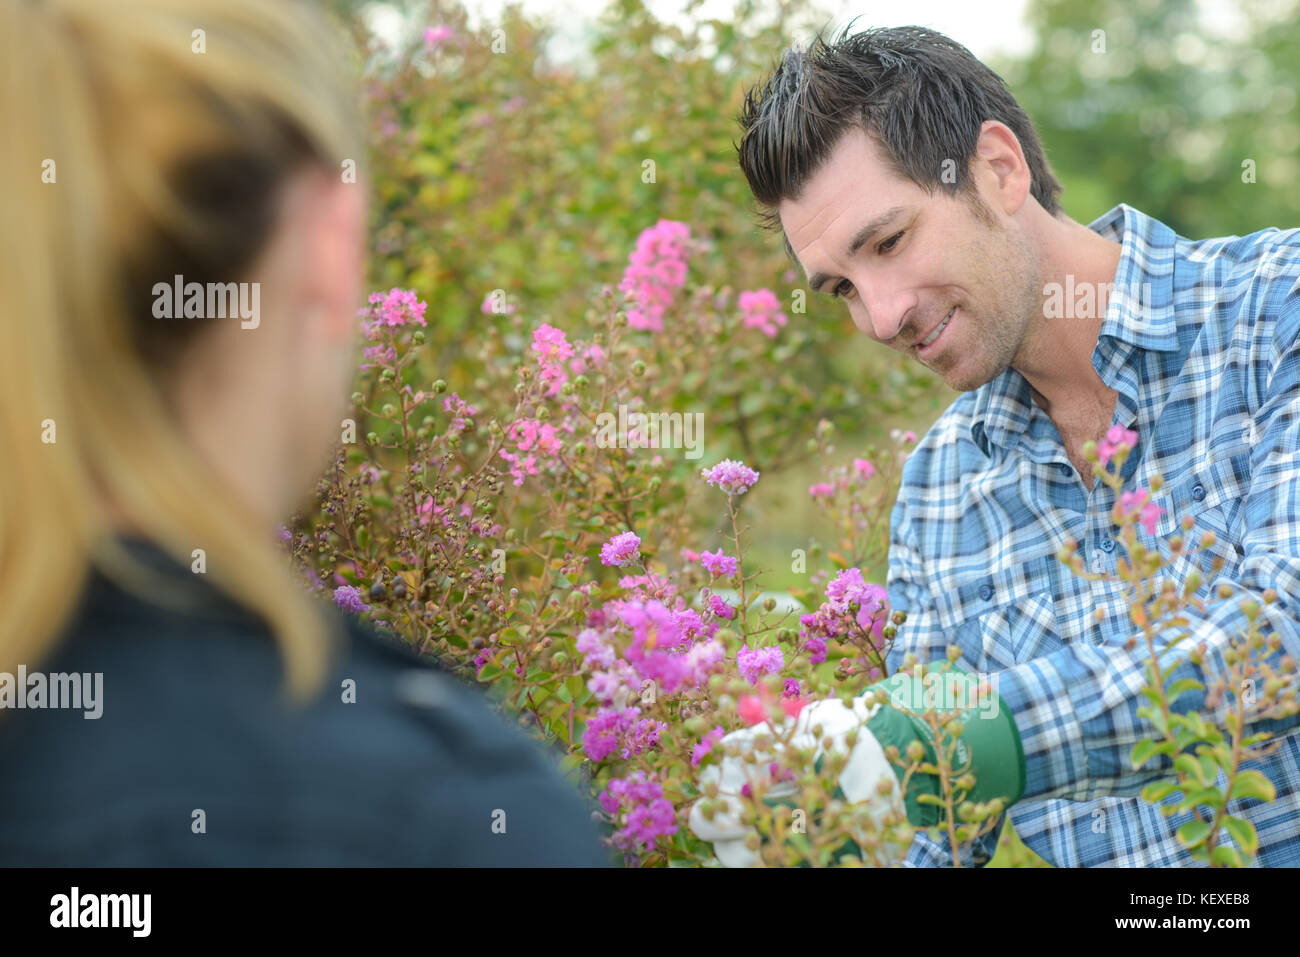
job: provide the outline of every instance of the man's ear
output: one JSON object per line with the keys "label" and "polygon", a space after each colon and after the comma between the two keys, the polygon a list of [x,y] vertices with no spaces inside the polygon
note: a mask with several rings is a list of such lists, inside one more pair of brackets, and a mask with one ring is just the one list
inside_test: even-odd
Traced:
{"label": "man's ear", "polygon": [[1008,215],[1015,215],[1030,194],[1031,184],[1031,175],[1017,137],[1011,129],[999,121],[990,120],[983,123],[975,152],[980,168],[977,177],[981,172],[987,177],[985,187],[990,189],[998,207]]}

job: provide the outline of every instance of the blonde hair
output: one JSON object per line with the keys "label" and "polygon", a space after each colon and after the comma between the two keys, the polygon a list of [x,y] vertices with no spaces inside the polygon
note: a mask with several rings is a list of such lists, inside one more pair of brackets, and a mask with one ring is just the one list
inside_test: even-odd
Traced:
{"label": "blonde hair", "polygon": [[5,345],[0,350],[0,446],[8,460],[0,470],[0,672],[39,662],[65,630],[92,567],[151,600],[167,600],[166,587],[115,543],[114,526],[101,504],[107,500],[144,536],[187,566],[196,547],[208,555],[208,580],[264,620],[281,648],[290,696],[304,701],[326,677],[333,630],[321,604],[300,587],[262,520],[206,467],[184,439],[164,397],[167,365],[204,324],[151,321],[151,283],[183,270],[187,278],[229,281],[250,265],[276,226],[274,196],[289,174],[308,161],[340,171],[344,159],[358,156],[360,125],[347,48],[319,13],[293,0],[0,0],[0,126],[9,143],[0,154],[0,181],[6,185],[0,280]]}

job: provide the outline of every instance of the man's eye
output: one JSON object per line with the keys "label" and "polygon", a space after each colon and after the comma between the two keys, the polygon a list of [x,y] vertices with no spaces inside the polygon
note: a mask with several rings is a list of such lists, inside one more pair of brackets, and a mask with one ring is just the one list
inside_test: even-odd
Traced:
{"label": "man's eye", "polygon": [[848,298],[848,294],[852,289],[852,283],[847,280],[842,280],[835,288],[831,294],[840,298]]}
{"label": "man's eye", "polygon": [[882,253],[892,250],[904,233],[906,231],[900,231],[878,246],[878,251]]}

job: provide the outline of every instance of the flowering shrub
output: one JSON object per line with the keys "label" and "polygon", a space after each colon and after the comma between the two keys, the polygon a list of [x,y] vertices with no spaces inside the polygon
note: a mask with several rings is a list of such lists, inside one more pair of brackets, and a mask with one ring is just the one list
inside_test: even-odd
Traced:
{"label": "flowering shrub", "polygon": [[[1172,760],[1172,774],[1144,787],[1142,798],[1161,807],[1165,816],[1190,811],[1192,816],[1176,832],[1192,858],[1211,866],[1248,867],[1259,845],[1253,824],[1228,812],[1228,801],[1245,797],[1271,802],[1277,796],[1274,786],[1259,769],[1243,767],[1272,753],[1280,745],[1267,730],[1248,735],[1246,725],[1297,714],[1296,664],[1290,656],[1280,656],[1281,639],[1274,633],[1266,638],[1260,632],[1260,602],[1248,596],[1240,606],[1248,624],[1247,632],[1231,641],[1225,655],[1226,672],[1208,689],[1196,678],[1178,674],[1184,664],[1204,665],[1207,656],[1204,641],[1180,655],[1177,648],[1191,635],[1184,612],[1190,608],[1205,612],[1200,571],[1191,570],[1182,590],[1171,580],[1155,578],[1165,565],[1159,551],[1143,544],[1137,533],[1138,525],[1151,537],[1164,509],[1150,498],[1164,483],[1155,475],[1148,488],[1122,491],[1121,468],[1138,439],[1135,433],[1115,425],[1101,442],[1084,449],[1099,478],[1119,495],[1113,517],[1131,561],[1121,562],[1117,576],[1089,573],[1071,546],[1058,557],[1082,577],[1125,582],[1130,617],[1149,656],[1144,697],[1150,702],[1139,711],[1156,732],[1135,745],[1130,756],[1135,769],[1164,757]],[[1175,712],[1172,705],[1182,696],[1206,690],[1203,707]],[[1167,545],[1175,558],[1187,551],[1182,536],[1173,536]],[[1231,598],[1234,587],[1224,584],[1215,589],[1218,598]],[[1230,834],[1241,850],[1219,843],[1223,830]],[[1260,597],[1266,606],[1278,599],[1271,588]],[[1215,544],[1212,531],[1200,539],[1202,549]],[[1193,531],[1190,515],[1182,523],[1183,532]],[[1211,566],[1216,574],[1224,562],[1216,556]],[[1136,635],[1125,645],[1130,651],[1138,645]]]}

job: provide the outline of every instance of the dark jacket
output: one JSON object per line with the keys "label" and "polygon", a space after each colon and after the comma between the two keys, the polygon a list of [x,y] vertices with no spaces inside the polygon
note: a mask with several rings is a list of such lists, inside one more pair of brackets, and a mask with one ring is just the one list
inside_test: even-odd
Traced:
{"label": "dark jacket", "polygon": [[[296,866],[544,865],[599,866],[608,864],[587,805],[554,766],[556,757],[492,712],[479,691],[422,662],[410,651],[349,617],[347,650],[335,663],[321,695],[300,712],[284,704],[282,660],[270,634],[254,617],[205,583],[203,612],[182,614],[142,601],[95,574],[80,601],[74,622],[53,654],[27,671],[102,673],[102,717],[87,720],[81,710],[0,709],[0,865],[69,866],[235,865]],[[127,547],[159,568],[192,582],[204,580],[144,543],[129,541]],[[342,701],[344,679],[355,680],[355,704]]]}

